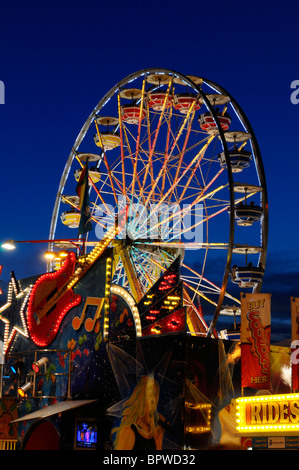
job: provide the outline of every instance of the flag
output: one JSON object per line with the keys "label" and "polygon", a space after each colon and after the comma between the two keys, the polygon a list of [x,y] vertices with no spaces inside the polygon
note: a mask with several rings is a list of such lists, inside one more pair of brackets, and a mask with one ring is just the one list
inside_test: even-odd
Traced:
{"label": "flag", "polygon": [[256,389],[270,389],[270,346],[271,324],[271,294],[264,294],[260,293],[254,294],[242,294],[241,295],[241,383],[242,387],[248,387]]}
{"label": "flag", "polygon": [[81,212],[81,216],[79,226],[79,235],[82,235],[92,230],[92,226],[90,210],[89,197],[89,189],[88,178],[89,180],[88,171],[88,159],[81,173],[76,189],[76,191],[79,197],[79,207]]}

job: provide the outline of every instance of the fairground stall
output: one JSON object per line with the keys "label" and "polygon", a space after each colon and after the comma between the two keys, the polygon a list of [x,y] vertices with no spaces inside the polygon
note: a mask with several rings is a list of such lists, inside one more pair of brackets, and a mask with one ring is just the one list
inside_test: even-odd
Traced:
{"label": "fairground stall", "polygon": [[[270,295],[261,293],[266,259],[268,228],[267,191],[262,161],[254,133],[244,113],[230,94],[220,86],[206,79],[163,69],[146,69],[131,75],[117,84],[101,99],[84,124],[65,163],[52,214],[45,272],[34,277],[20,280],[12,273],[6,300],[0,310],[3,356],[1,372],[1,397],[0,436],[2,448],[33,449],[197,449],[215,446],[241,447],[248,415],[236,400],[265,389],[271,394],[290,393],[293,389],[281,377],[282,366],[290,369],[290,349],[270,346]],[[220,318],[230,318],[234,323],[232,335],[218,328]],[[247,333],[241,339],[239,325],[241,310],[245,315],[241,322]],[[293,421],[297,418],[295,401],[289,408]],[[245,370],[241,367],[242,357],[254,365]]]}

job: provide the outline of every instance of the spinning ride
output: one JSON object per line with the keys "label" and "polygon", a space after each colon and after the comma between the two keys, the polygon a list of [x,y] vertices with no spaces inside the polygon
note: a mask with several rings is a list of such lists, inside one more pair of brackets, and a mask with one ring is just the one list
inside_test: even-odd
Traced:
{"label": "spinning ride", "polygon": [[[90,189],[90,209],[94,227],[82,245],[87,252],[92,250],[114,224],[119,212],[125,208],[127,212],[126,227],[111,243],[114,247],[113,266],[113,283],[122,286],[138,302],[178,256],[180,256],[184,303],[187,311],[187,323],[190,331],[211,336],[220,313],[239,310],[240,302],[236,293],[236,286],[258,292],[261,287],[266,259],[268,224],[267,191],[262,161],[254,133],[243,111],[227,91],[209,80],[164,69],[145,69],[128,76],[117,84],[101,99],[84,124],[71,151],[62,174],[53,211],[49,236],[51,250],[74,247],[54,241],[70,235],[64,231],[78,228],[80,216],[75,188],[84,164],[88,160]],[[202,315],[202,307],[212,315],[209,326]]]}

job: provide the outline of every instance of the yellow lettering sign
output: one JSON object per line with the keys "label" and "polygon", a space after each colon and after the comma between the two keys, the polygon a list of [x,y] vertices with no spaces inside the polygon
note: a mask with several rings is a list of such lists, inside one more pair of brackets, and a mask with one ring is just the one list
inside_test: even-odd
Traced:
{"label": "yellow lettering sign", "polygon": [[261,411],[261,404],[259,403],[257,404],[253,404],[250,406],[251,410],[251,424],[260,424],[261,422],[261,415],[260,417]]}
{"label": "yellow lettering sign", "polygon": [[246,404],[247,410],[244,415],[247,416],[247,424],[254,425],[258,425],[265,424],[263,425],[274,424],[290,424],[299,423],[299,400],[293,401],[281,400],[283,401],[272,401],[266,402],[266,401],[250,403]]}
{"label": "yellow lettering sign", "polygon": [[[275,403],[270,403],[266,404],[266,405],[268,409],[268,423],[270,424],[276,424],[279,418],[279,409],[278,404],[274,402]],[[266,414],[265,412],[265,416],[267,416]]]}
{"label": "yellow lettering sign", "polygon": [[292,394],[255,396],[251,397],[241,397],[236,399],[236,411],[237,431],[244,436],[255,435],[271,435],[281,433],[297,433],[299,436],[299,392]]}

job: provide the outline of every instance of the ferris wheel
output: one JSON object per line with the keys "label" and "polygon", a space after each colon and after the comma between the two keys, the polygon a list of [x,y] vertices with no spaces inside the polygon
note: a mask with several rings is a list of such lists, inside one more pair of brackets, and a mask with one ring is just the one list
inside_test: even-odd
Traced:
{"label": "ferris wheel", "polygon": [[[186,75],[170,70],[150,68],[134,73],[118,83],[101,99],[84,124],[73,146],[62,174],[53,211],[49,235],[50,249],[69,248],[57,240],[70,237],[70,232],[76,235],[80,217],[75,189],[83,167],[88,161],[90,185],[90,209],[94,227],[84,244],[87,250],[92,248],[115,222],[121,208],[127,210],[127,220],[124,232],[112,242],[114,249],[114,283],[128,290],[137,303],[173,262],[180,257],[184,302],[186,306],[188,328],[194,332],[210,335],[214,329],[219,315],[239,308],[240,301],[236,291],[246,289],[256,292],[260,290],[265,268],[268,233],[268,208],[266,183],[260,151],[252,129],[243,111],[230,94],[217,84],[201,77]],[[210,324],[206,322],[202,314],[203,304],[212,312]]]}

